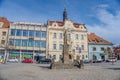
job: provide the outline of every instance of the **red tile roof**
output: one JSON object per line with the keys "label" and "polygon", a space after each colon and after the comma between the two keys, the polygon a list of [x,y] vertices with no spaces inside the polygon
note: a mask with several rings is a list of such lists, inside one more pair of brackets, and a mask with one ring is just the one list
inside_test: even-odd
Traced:
{"label": "red tile roof", "polygon": [[106,40],[105,40],[102,38],[98,36],[94,33],[90,33],[92,34],[88,34],[88,44],[101,44],[112,45],[112,43],[111,43]]}
{"label": "red tile roof", "polygon": [[8,20],[6,19],[8,18],[0,17],[0,22],[1,22],[5,23],[3,24],[3,28],[9,28],[10,26],[10,24]]}
{"label": "red tile roof", "polygon": [[[48,25],[52,26],[53,23],[57,23],[59,27],[60,25],[60,27],[64,26],[64,22],[60,21],[48,21]],[[80,25],[85,25],[83,24],[73,23],[73,24],[75,28],[79,28]],[[85,26],[85,28],[86,28],[86,27]]]}

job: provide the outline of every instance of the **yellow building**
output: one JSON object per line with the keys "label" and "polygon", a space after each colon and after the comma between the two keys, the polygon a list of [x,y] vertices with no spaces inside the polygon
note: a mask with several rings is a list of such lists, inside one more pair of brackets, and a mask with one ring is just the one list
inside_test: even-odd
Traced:
{"label": "yellow building", "polygon": [[[67,19],[67,15],[66,11],[64,11],[63,16],[63,21],[48,21],[48,28],[47,32],[48,30],[47,41],[47,57],[53,58],[56,62],[61,60],[63,55],[62,56],[63,52],[64,38],[64,34],[66,30],[67,34],[67,42],[68,48],[67,48],[70,55],[73,55],[70,57],[68,57],[72,59],[72,60],[77,58],[78,56],[81,59],[88,59],[88,50],[87,35],[87,30],[85,25],[84,24],[80,24],[72,22],[71,20]],[[72,57],[74,58],[71,58]]]}

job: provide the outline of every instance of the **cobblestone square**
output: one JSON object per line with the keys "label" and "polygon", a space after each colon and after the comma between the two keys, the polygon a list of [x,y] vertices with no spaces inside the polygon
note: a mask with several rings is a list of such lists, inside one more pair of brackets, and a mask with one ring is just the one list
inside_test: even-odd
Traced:
{"label": "cobblestone square", "polygon": [[102,63],[86,64],[84,65],[84,69],[53,69],[51,70],[47,68],[42,68],[50,65],[46,64],[30,64],[16,63],[12,63],[0,64],[0,73],[2,78],[9,80],[120,80],[120,61],[117,62],[112,65],[111,63]]}

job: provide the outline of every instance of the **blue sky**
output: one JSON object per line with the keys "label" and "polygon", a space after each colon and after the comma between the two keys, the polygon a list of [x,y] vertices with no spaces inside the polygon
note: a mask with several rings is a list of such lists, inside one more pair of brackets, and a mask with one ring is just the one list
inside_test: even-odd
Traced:
{"label": "blue sky", "polygon": [[13,21],[17,21],[24,22],[22,21],[29,22],[35,22],[46,23],[48,19],[49,20],[57,20],[62,21],[62,15],[64,7],[65,5],[67,10],[68,16],[68,18],[73,21],[79,23],[86,24],[87,29],[88,27],[88,33],[93,32],[105,39],[113,43],[114,44],[120,44],[120,36],[119,38],[120,32],[120,26],[119,28],[120,22],[120,0],[0,0],[0,17],[5,17],[9,19],[7,20]]}

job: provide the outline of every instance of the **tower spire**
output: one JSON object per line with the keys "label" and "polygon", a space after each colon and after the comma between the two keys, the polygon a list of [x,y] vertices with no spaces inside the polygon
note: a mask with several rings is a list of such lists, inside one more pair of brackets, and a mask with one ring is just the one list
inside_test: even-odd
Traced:
{"label": "tower spire", "polygon": [[64,8],[63,15],[63,21],[67,20],[68,18],[67,17],[67,13],[66,8]]}

